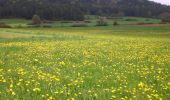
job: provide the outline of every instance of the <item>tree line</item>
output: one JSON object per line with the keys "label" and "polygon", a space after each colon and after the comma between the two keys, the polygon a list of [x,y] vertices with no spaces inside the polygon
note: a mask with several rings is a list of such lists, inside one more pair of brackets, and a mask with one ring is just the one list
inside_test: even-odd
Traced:
{"label": "tree line", "polygon": [[146,0],[0,0],[0,18],[22,18],[31,19],[34,14],[38,14],[41,18],[48,19],[68,20],[82,20],[84,19],[84,15],[88,14],[104,16],[132,16],[151,17],[156,17],[160,15],[161,13],[166,12],[170,12],[170,7],[156,3]]}
{"label": "tree line", "polygon": [[[82,20],[84,16],[83,12],[79,9],[80,8],[74,5],[75,4],[70,4],[66,2],[67,0],[4,0],[0,0],[0,18],[22,18],[31,19],[34,14],[36,14],[40,16],[42,18],[47,19],[70,20]],[[66,1],[64,2],[62,1]]]}

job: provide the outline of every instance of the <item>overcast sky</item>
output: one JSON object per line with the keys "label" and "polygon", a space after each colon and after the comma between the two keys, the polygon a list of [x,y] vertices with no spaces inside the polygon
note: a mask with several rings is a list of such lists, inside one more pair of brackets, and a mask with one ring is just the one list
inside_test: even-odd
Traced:
{"label": "overcast sky", "polygon": [[170,0],[151,0],[149,1],[153,1],[161,3],[166,5],[170,5]]}

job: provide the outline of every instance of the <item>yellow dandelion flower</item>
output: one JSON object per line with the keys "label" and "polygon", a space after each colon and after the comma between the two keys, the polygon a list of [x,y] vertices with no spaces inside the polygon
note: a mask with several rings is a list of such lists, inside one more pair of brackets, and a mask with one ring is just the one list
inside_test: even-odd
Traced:
{"label": "yellow dandelion flower", "polygon": [[33,91],[36,92],[40,92],[42,90],[39,88],[34,88]]}
{"label": "yellow dandelion flower", "polygon": [[48,99],[48,100],[52,100],[53,98],[51,95]]}
{"label": "yellow dandelion flower", "polygon": [[6,83],[6,80],[4,78],[2,82],[5,83]]}
{"label": "yellow dandelion flower", "polygon": [[10,84],[10,88],[13,88],[13,84]]}
{"label": "yellow dandelion flower", "polygon": [[60,64],[59,65],[65,66],[67,64],[63,61],[62,61],[58,63]]}
{"label": "yellow dandelion flower", "polygon": [[17,94],[13,91],[12,90],[12,95],[15,96]]}
{"label": "yellow dandelion flower", "polygon": [[145,84],[142,82],[141,81],[138,85],[138,87],[144,87]]}

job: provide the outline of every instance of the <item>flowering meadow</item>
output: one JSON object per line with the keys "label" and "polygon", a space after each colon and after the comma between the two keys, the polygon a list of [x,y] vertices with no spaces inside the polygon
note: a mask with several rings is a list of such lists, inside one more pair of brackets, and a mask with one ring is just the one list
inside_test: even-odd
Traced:
{"label": "flowering meadow", "polygon": [[83,29],[79,28],[61,29],[63,28],[53,29],[43,29],[39,28],[35,29],[1,29],[0,34],[0,100],[170,100],[170,29],[165,31],[158,30],[128,29],[124,28],[114,29],[110,28],[106,29],[102,28],[89,28]]}

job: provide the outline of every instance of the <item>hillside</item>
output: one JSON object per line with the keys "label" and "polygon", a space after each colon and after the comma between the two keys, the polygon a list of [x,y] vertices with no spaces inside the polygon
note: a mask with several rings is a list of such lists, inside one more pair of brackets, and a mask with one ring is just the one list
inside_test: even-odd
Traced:
{"label": "hillside", "polygon": [[153,2],[146,0],[0,0],[0,18],[25,18],[30,19],[35,14],[37,14],[46,19],[55,19],[74,20],[81,20],[83,19],[85,14],[101,15],[118,16],[124,16],[122,15],[129,16],[135,16],[154,17],[159,15],[160,13],[165,12],[170,12],[170,7]]}

